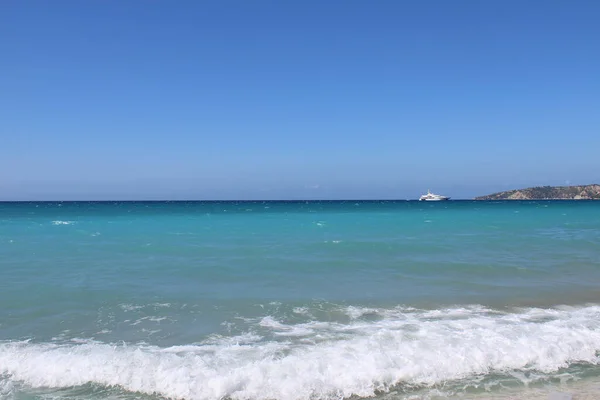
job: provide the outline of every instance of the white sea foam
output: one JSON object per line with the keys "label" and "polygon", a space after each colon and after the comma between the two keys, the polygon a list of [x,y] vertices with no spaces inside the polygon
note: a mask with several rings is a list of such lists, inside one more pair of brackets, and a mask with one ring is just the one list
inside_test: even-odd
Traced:
{"label": "white sea foam", "polygon": [[173,321],[169,318],[164,316],[160,317],[156,316],[146,316],[140,318],[135,321],[130,323],[131,326],[135,326],[145,322],[149,322],[160,323],[166,320]]}
{"label": "white sea foam", "polygon": [[143,308],[144,307],[140,305],[126,304],[120,304],[120,307],[126,312],[135,311]]}
{"label": "white sea foam", "polygon": [[292,309],[295,314],[306,315],[310,315],[309,309],[306,307],[296,307]]}
{"label": "white sea foam", "polygon": [[164,317],[160,317],[152,316],[150,318],[149,316],[149,321],[156,322],[160,322],[165,320],[169,320],[169,318],[162,316]]}
{"label": "white sea foam", "polygon": [[0,378],[0,398],[4,399],[5,398],[10,398],[14,390],[14,385],[13,381],[7,380],[1,380]]}
{"label": "white sea foam", "polygon": [[379,312],[379,310],[375,308],[361,307],[357,307],[351,306],[343,310],[346,315],[353,319],[357,319],[367,314],[371,314]]}
{"label": "white sea foam", "polygon": [[51,222],[53,223],[51,224],[56,225],[70,225],[75,224],[75,221],[69,221],[55,220]]}
{"label": "white sea foam", "polygon": [[147,308],[152,308],[156,309],[163,308],[168,308],[172,306],[172,304],[170,303],[154,303],[142,305],[140,304],[132,304],[124,303],[119,305],[122,310],[126,312],[138,311]]}
{"label": "white sea foam", "polygon": [[[262,335],[249,333],[235,337],[216,336],[198,344],[163,348],[145,345],[118,345],[87,341],[64,344],[52,343],[0,342],[0,386],[7,388],[17,383],[37,387],[69,387],[92,383],[175,398],[198,399],[338,399],[351,396],[369,396],[402,385],[427,387],[444,383],[444,391],[448,392],[448,382],[460,382],[456,388],[482,385],[481,377],[490,374],[503,374],[524,382],[553,374],[573,363],[600,364],[600,306],[588,306],[579,308],[529,309],[504,312],[478,307],[428,311],[409,309],[350,308],[345,311],[354,318],[348,323],[317,321],[289,324],[270,316],[258,320],[255,327]],[[282,341],[277,334],[304,331],[303,337],[286,336]],[[370,316],[379,316],[374,322]]]}

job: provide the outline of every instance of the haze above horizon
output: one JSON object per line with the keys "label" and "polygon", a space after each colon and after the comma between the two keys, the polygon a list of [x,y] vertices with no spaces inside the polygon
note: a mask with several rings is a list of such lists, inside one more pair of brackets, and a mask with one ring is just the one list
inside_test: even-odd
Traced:
{"label": "haze above horizon", "polygon": [[179,2],[27,1],[0,1],[0,200],[301,199],[415,199],[428,190],[458,199],[531,186],[581,184],[600,182],[600,100],[599,1],[478,1],[372,2],[349,0],[286,2],[266,1]]}

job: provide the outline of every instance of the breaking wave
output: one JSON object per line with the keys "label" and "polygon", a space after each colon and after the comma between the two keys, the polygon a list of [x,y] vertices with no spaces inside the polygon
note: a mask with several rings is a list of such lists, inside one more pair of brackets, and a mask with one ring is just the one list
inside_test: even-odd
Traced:
{"label": "breaking wave", "polygon": [[398,389],[417,388],[443,389],[458,392],[491,384],[490,377],[504,376],[522,384],[568,374],[577,379],[577,366],[600,364],[600,306],[591,305],[577,308],[525,309],[506,312],[479,307],[471,307],[436,310],[358,308],[350,307],[345,310],[350,322],[313,321],[291,324],[269,315],[256,319],[252,330],[239,336],[214,336],[202,342],[180,346],[160,347],[143,344],[116,344],[85,340],[62,342],[7,341],[0,343],[0,386],[5,387],[65,388],[89,384],[119,387],[129,391],[179,398],[206,400],[221,399],[338,399],[353,396],[366,397]]}

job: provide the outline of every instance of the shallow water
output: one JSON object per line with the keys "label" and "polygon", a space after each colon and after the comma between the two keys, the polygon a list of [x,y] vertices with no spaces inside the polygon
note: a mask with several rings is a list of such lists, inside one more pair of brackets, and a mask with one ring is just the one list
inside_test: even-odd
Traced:
{"label": "shallow water", "polygon": [[582,398],[596,392],[599,380],[600,313],[600,202],[481,202],[457,201],[430,203],[402,202],[148,202],[0,203],[0,396],[14,399],[63,398],[73,399],[162,397],[200,399],[312,399],[376,397],[405,399],[469,398],[546,398],[551,392],[572,391]]}

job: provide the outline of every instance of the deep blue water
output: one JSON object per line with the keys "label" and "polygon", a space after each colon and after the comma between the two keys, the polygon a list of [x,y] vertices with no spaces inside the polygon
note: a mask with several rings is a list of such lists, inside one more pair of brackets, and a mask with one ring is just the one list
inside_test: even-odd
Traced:
{"label": "deep blue water", "polygon": [[570,201],[490,202],[458,201],[432,203],[347,201],[343,202],[94,202],[0,203],[0,398],[133,398],[152,396],[197,399],[317,399],[351,397],[428,398],[506,396],[525,390],[552,390],[580,382],[594,382],[600,379],[600,202]]}

